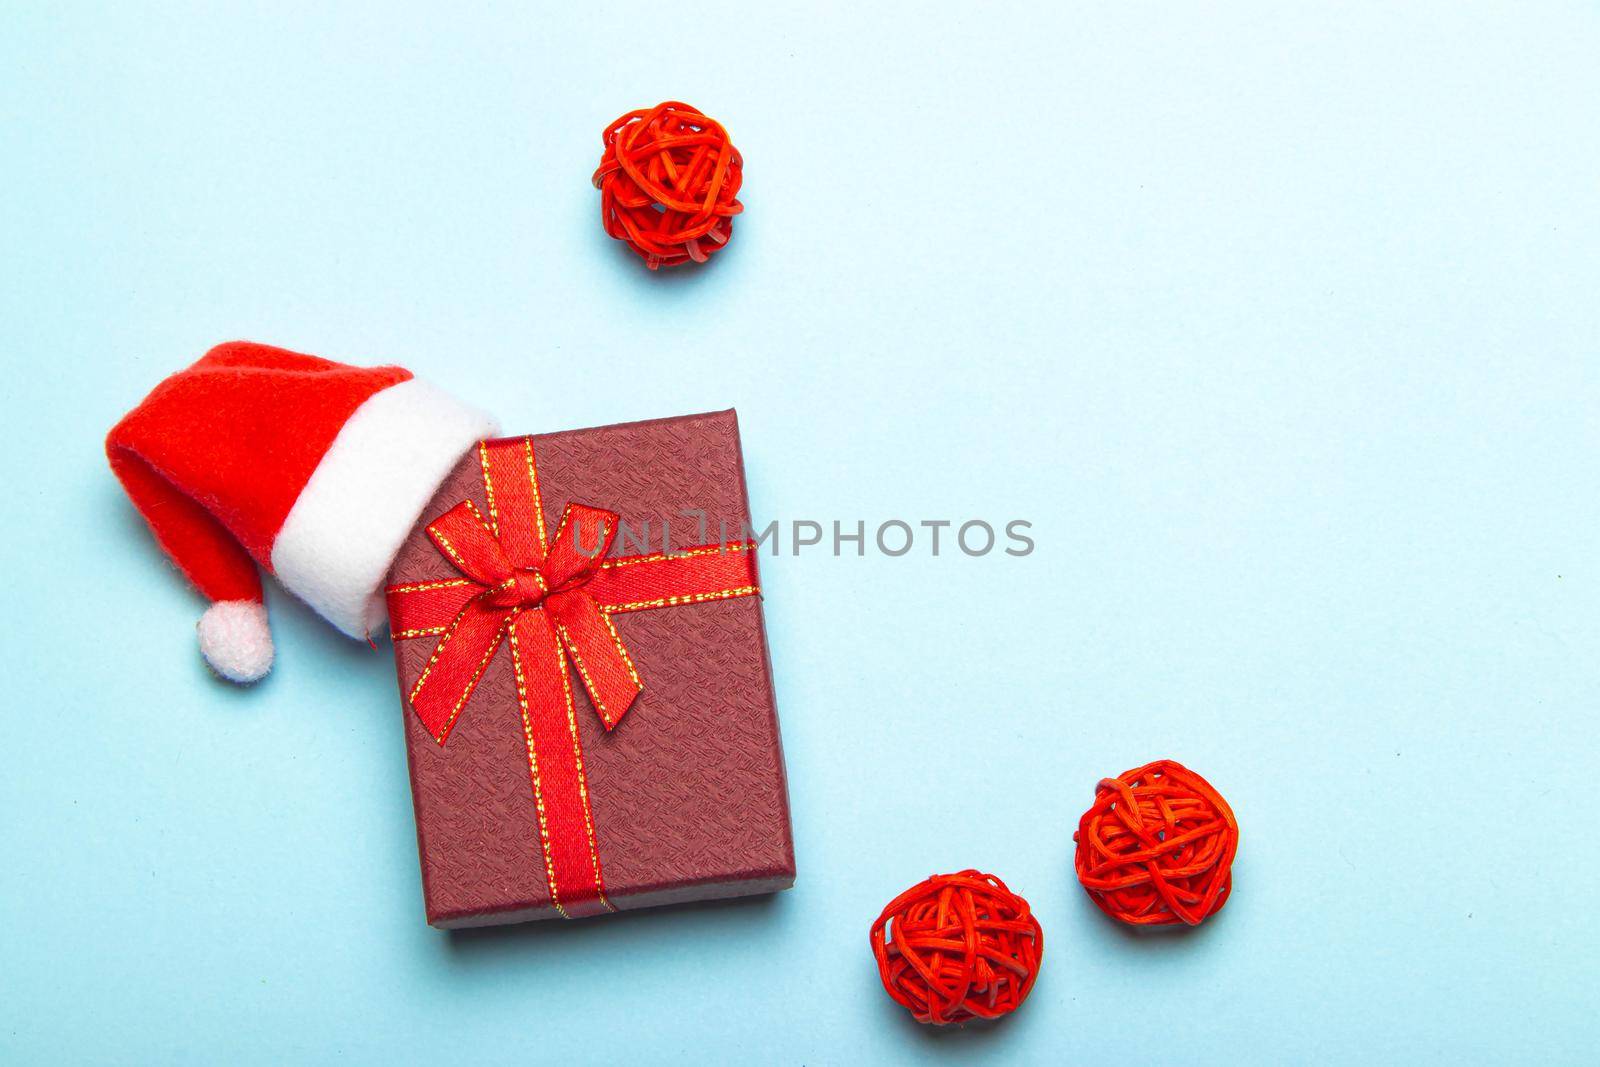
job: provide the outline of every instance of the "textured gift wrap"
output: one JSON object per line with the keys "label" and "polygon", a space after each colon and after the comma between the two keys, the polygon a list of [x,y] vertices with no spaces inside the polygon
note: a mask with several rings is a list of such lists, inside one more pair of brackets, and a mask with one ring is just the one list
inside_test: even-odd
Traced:
{"label": "textured gift wrap", "polygon": [[389,597],[428,921],[438,927],[474,926],[770,892],[792,885],[794,865],[786,785],[755,562],[736,416],[723,412],[486,442],[463,458],[423,513],[389,572]]}

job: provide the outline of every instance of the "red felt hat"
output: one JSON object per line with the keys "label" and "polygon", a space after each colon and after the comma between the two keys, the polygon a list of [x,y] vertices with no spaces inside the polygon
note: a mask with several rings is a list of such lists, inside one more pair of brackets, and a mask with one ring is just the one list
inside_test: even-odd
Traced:
{"label": "red felt hat", "polygon": [[216,672],[234,681],[254,681],[269,671],[273,653],[257,566],[264,568],[342,631],[359,639],[384,621],[379,590],[395,553],[445,476],[476,441],[496,434],[495,421],[394,366],[360,368],[251,342],[218,345],[192,366],[164,380],[111,430],[105,443],[111,467],[170,558],[213,603],[198,625],[202,652]]}

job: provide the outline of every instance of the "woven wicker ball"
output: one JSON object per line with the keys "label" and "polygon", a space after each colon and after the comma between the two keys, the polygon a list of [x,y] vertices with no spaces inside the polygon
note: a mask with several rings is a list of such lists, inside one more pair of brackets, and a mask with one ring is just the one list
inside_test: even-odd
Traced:
{"label": "woven wicker ball", "polygon": [[1207,781],[1175,761],[1159,760],[1098,783],[1094,804],[1082,817],[1076,835],[1075,869],[1081,884],[1104,913],[1124,923],[1143,926],[1178,924],[1196,925],[1222,908],[1231,893],[1231,868],[1238,846],[1238,827],[1229,805]]}
{"label": "woven wicker ball", "polygon": [[888,904],[870,930],[870,940],[884,988],[891,998],[910,1011],[919,1022],[938,1025],[1001,1017],[1015,1010],[1026,999],[1034,983],[1043,953],[1043,933],[1026,900],[1010,891],[998,877],[968,869],[955,874],[937,875],[907,890]]}
{"label": "woven wicker ball", "polygon": [[650,109],[633,110],[613,122],[603,133],[604,153],[592,181],[602,194],[601,210],[604,228],[610,236],[627,244],[652,270],[691,261],[704,262],[731,239],[732,217],[743,210],[736,197],[742,182],[742,158],[719,123],[688,105],[669,101]]}

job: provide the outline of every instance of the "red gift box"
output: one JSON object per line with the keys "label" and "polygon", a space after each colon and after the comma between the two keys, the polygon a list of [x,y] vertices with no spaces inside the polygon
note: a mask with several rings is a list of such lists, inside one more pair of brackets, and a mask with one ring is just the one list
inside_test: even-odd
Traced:
{"label": "red gift box", "polygon": [[784,773],[736,418],[728,411],[482,443],[447,477],[394,561],[387,591],[402,700],[428,922],[441,928],[482,925],[777,891],[793,884],[794,861]]}

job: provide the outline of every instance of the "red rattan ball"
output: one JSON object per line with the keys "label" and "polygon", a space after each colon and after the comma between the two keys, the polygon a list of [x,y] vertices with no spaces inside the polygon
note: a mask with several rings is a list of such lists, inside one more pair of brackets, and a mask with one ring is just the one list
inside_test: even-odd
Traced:
{"label": "red rattan ball", "polygon": [[743,210],[736,196],[742,183],[742,158],[719,123],[684,103],[664,102],[651,109],[630,111],[611,124],[603,134],[604,153],[592,181],[602,194],[602,219],[607,234],[627,244],[652,270],[689,261],[704,262],[732,237],[732,217]]}
{"label": "red rattan ball", "polygon": [[1231,867],[1238,845],[1238,827],[1229,805],[1204,778],[1173,761],[1159,760],[1098,783],[1094,805],[1082,816],[1076,835],[1075,869],[1081,884],[1104,913],[1120,921],[1136,925],[1198,924],[1222,908],[1231,892]]}
{"label": "red rattan ball", "polygon": [[1014,1011],[1027,996],[1035,980],[1043,952],[1043,933],[1026,900],[1010,891],[999,878],[970,869],[954,874],[936,875],[902,893],[886,906],[869,932],[882,983],[891,998],[909,1010],[919,1022],[941,1025],[977,1018],[994,1019]]}

